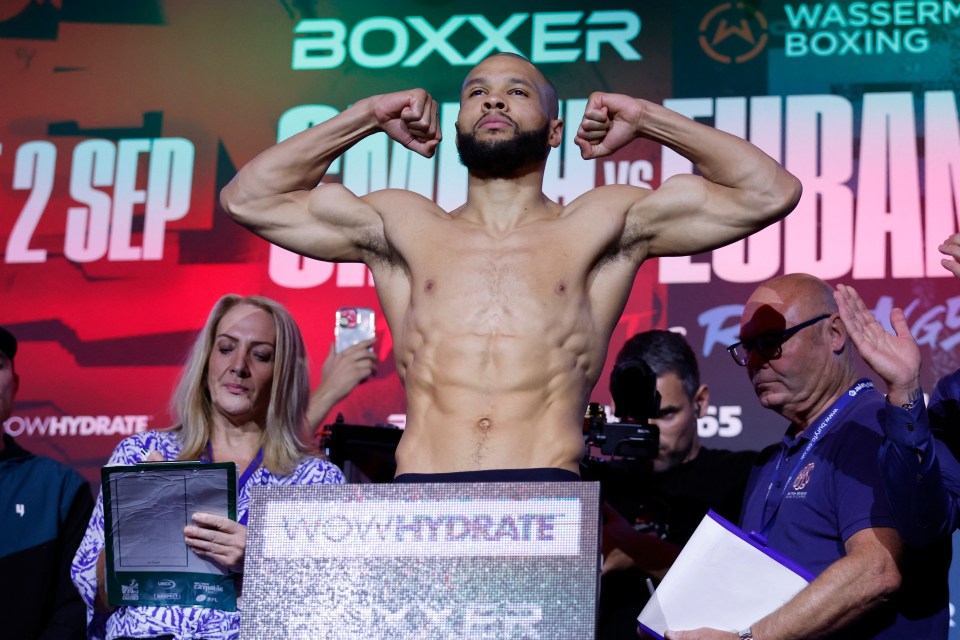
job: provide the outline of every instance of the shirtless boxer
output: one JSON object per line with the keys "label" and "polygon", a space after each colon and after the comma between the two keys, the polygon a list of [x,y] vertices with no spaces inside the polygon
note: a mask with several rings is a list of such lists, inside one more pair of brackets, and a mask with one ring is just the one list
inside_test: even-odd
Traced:
{"label": "shirtless boxer", "polygon": [[469,173],[467,203],[450,213],[420,194],[390,188],[359,197],[337,183],[319,184],[330,164],[361,139],[381,131],[415,152],[431,158],[440,140],[437,103],[421,88],[362,99],[337,116],[267,150],[249,162],[221,192],[223,207],[240,223],[271,242],[305,256],[332,262],[362,262],[372,270],[379,299],[393,338],[398,373],[406,388],[407,426],[396,452],[398,475],[518,469],[518,474],[494,473],[490,479],[548,478],[552,472],[575,477],[583,452],[582,423],[585,406],[604,363],[609,339],[627,300],[636,272],[646,258],[700,253],[734,242],[782,218],[794,208],[802,191],[798,180],[753,145],[649,102],[620,95],[596,93],[590,97],[576,140],[584,159],[603,158],[640,136],[664,144],[693,161],[703,176],[677,175],[653,190],[621,185],[600,186],[561,206],[541,192],[546,156],[563,138],[556,91],[538,69],[520,56],[499,53],[473,67],[462,86],[457,145]]}

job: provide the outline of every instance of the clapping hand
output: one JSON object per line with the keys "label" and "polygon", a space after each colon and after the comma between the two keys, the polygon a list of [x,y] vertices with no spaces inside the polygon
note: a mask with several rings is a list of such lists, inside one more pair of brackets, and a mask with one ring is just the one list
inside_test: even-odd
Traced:
{"label": "clapping hand", "polygon": [[920,350],[910,331],[903,310],[896,308],[891,311],[890,322],[897,335],[889,334],[876,319],[853,288],[840,283],[833,295],[838,305],[841,319],[850,337],[864,361],[887,383],[889,395],[908,395],[919,386],[919,373],[921,362]]}

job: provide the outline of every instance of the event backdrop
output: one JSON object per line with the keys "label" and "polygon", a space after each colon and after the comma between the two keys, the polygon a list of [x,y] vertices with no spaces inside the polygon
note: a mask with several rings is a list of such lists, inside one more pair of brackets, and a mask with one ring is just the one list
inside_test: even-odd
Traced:
{"label": "event backdrop", "polygon": [[[228,220],[218,203],[219,190],[255,153],[371,95],[422,85],[441,103],[444,138],[435,159],[425,160],[376,135],[349,150],[327,177],[360,194],[388,186],[415,189],[451,209],[465,201],[466,172],[458,163],[452,131],[461,80],[471,66],[492,52],[509,51],[529,57],[557,84],[567,125],[563,145],[550,155],[543,189],[562,203],[599,184],[624,183],[655,188],[671,175],[693,170],[688,161],[649,142],[637,142],[608,158],[584,162],[571,140],[591,91],[621,92],[651,100],[754,142],[803,180],[803,199],[791,216],[744,241],[704,255],[651,261],[643,267],[609,347],[608,364],[592,398],[607,404],[610,363],[626,337],[650,327],[682,327],[701,359],[703,379],[711,385],[711,416],[700,423],[708,447],[756,448],[780,438],[784,422],[758,406],[745,377],[723,348],[736,340],[740,307],[757,283],[781,273],[804,272],[855,286],[884,322],[893,306],[903,307],[924,353],[924,388],[959,366],[960,286],[940,265],[936,246],[959,226],[960,142],[956,92],[960,70],[960,0],[883,0],[848,2],[668,2],[491,0],[487,2],[299,0],[5,0],[0,6],[0,321],[22,340],[16,366],[22,380],[15,415],[4,425],[26,448],[67,461],[93,479],[117,440],[141,429],[169,426],[168,399],[189,344],[216,298],[227,292],[268,295],[290,307],[306,335],[314,384],[332,339],[335,309],[341,305],[379,306],[366,268],[305,260],[269,245]],[[379,374],[334,409],[355,424],[402,423],[405,408],[386,326],[378,319]]]}

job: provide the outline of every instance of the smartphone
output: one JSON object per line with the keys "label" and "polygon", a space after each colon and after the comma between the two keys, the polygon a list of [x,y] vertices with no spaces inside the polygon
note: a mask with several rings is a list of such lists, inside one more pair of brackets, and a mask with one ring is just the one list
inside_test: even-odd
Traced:
{"label": "smartphone", "polygon": [[371,309],[363,307],[342,307],[336,311],[335,338],[336,352],[341,352],[353,345],[375,337],[375,312]]}

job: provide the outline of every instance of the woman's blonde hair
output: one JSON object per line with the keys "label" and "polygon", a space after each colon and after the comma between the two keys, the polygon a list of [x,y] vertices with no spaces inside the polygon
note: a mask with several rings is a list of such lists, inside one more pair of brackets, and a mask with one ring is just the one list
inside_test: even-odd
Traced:
{"label": "woman's blonde hair", "polygon": [[171,402],[171,411],[178,421],[178,438],[182,447],[179,459],[190,460],[197,459],[205,450],[210,437],[212,422],[212,404],[207,382],[208,364],[214,345],[217,327],[221,319],[235,306],[243,304],[256,307],[268,313],[273,319],[276,332],[276,342],[274,352],[274,370],[266,421],[261,437],[261,442],[264,452],[264,464],[271,473],[282,476],[290,473],[307,453],[308,447],[303,438],[309,394],[309,380],[306,352],[299,328],[288,310],[274,300],[259,296],[243,297],[229,293],[218,300],[193,345]]}

